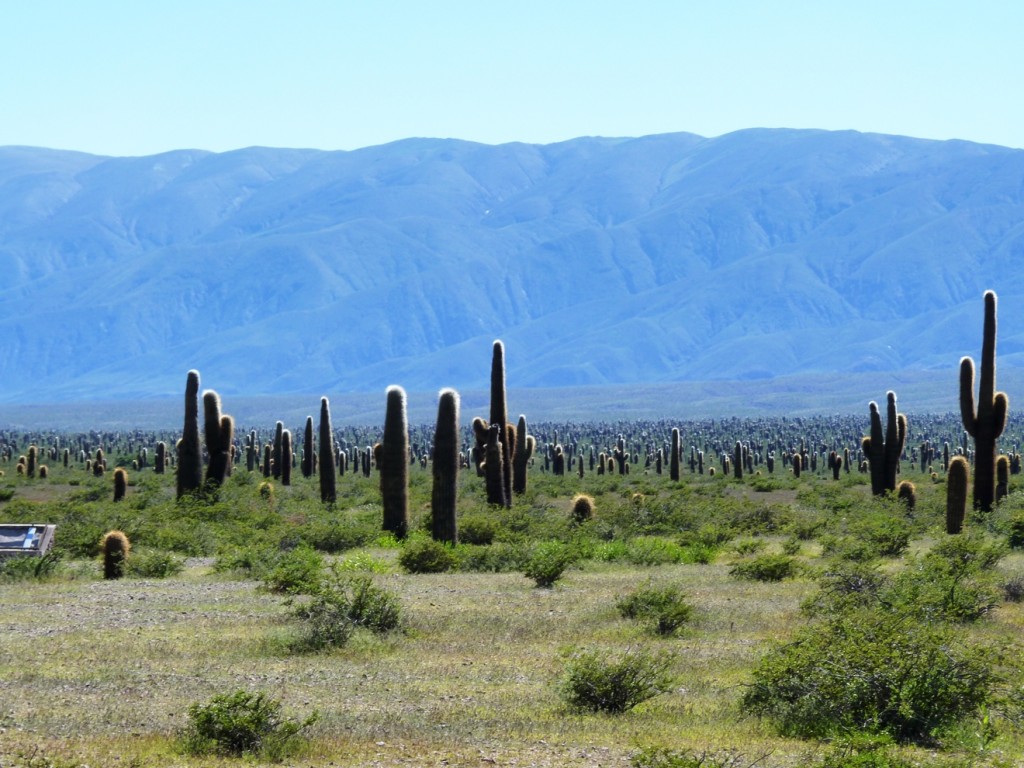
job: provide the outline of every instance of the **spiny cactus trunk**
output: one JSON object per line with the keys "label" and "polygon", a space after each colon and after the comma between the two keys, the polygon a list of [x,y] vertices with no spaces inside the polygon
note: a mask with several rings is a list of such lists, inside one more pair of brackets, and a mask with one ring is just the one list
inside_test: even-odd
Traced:
{"label": "spiny cactus trunk", "polygon": [[408,502],[409,442],[406,409],[406,393],[400,386],[390,386],[387,391],[387,397],[383,439],[378,454],[378,460],[383,510],[383,530],[392,532],[397,539],[404,539],[408,532]]}
{"label": "spiny cactus trunk", "polygon": [[946,530],[948,534],[958,534],[962,532],[964,519],[966,514],[967,496],[969,480],[969,466],[966,459],[962,456],[956,456],[951,459],[946,481],[947,500],[946,513]]}
{"label": "spiny cactus trunk", "polygon": [[680,482],[681,440],[681,436],[678,428],[673,428],[671,434],[671,449],[669,466],[670,470],[670,479],[676,482]]}
{"label": "spiny cactus trunk", "polygon": [[104,535],[100,545],[103,556],[103,567],[104,579],[110,580],[122,578],[124,574],[126,563],[130,550],[130,543],[128,537],[122,532],[118,530],[113,530]]}
{"label": "spiny cactus trunk", "polygon": [[127,487],[127,474],[125,470],[119,467],[115,471],[113,477],[114,492],[113,501],[118,502],[125,498]]}
{"label": "spiny cactus trunk", "polygon": [[500,340],[496,340],[493,344],[492,355],[490,402],[490,426],[498,425],[502,452],[502,481],[504,488],[502,495],[506,507],[511,507],[511,495],[513,468],[513,457],[514,445],[509,442],[509,437],[505,380],[504,346]]}
{"label": "spiny cactus trunk", "polygon": [[177,498],[200,489],[203,481],[203,474],[199,432],[198,401],[200,380],[198,371],[192,370],[187,373],[183,434],[178,446],[177,479]]}
{"label": "spiny cactus trunk", "polygon": [[891,390],[887,395],[887,425],[883,436],[880,413],[876,402],[869,403],[871,429],[869,437],[862,439],[862,449],[869,463],[872,491],[873,495],[881,495],[888,491],[895,492],[899,463],[907,435],[907,423],[905,415],[897,413],[896,396]]}
{"label": "spiny cactus trunk", "polygon": [[221,414],[219,395],[211,389],[203,393],[204,413],[204,428],[207,451],[209,455],[206,479],[207,483],[216,486],[222,485],[228,474],[230,463],[230,451],[233,438],[234,425],[231,417]]}
{"label": "spiny cactus trunk", "polygon": [[975,476],[973,492],[974,507],[984,511],[992,511],[995,491],[995,465],[997,453],[997,439],[1003,433],[1008,413],[1008,398],[1004,393],[995,391],[996,309],[996,294],[988,290],[984,295],[985,304],[980,382],[977,407],[974,402],[974,362],[969,356],[961,359],[960,376],[960,407],[965,431],[975,439]]}
{"label": "spiny cactus trunk", "polygon": [[434,442],[432,467],[433,481],[431,500],[431,534],[433,539],[456,544],[458,539],[456,508],[458,471],[460,462],[459,413],[459,395],[455,390],[445,389],[440,392]]}
{"label": "spiny cactus trunk", "polygon": [[292,444],[292,438],[290,430],[284,429],[281,436],[281,462],[280,481],[283,486],[290,486],[291,482],[292,462],[292,455],[293,451]]}
{"label": "spiny cactus trunk", "polygon": [[283,463],[285,461],[282,450],[282,440],[284,428],[283,422],[277,421],[275,425],[275,436],[273,446],[273,461],[271,467],[272,476],[278,480],[281,476]]}
{"label": "spiny cactus trunk", "polygon": [[525,493],[527,486],[527,467],[535,449],[536,442],[533,436],[527,434],[527,423],[525,415],[520,415],[516,430],[516,441],[513,459],[513,475],[512,490],[517,496]]}
{"label": "spiny cactus trunk", "polygon": [[[304,430],[301,469],[303,477],[308,478],[312,476],[314,471],[313,422],[311,415],[307,417]],[[333,467],[331,472],[333,475]]]}
{"label": "spiny cactus trunk", "polygon": [[321,401],[319,431],[319,473],[321,499],[322,503],[332,504],[336,502],[336,476],[334,472],[334,446],[328,398],[322,397]]}
{"label": "spiny cactus trunk", "polygon": [[483,465],[485,476],[485,481],[488,503],[503,506],[509,506],[503,479],[503,455],[502,442],[500,438],[500,428],[496,425],[492,425],[489,429],[489,436],[485,450],[485,459]]}

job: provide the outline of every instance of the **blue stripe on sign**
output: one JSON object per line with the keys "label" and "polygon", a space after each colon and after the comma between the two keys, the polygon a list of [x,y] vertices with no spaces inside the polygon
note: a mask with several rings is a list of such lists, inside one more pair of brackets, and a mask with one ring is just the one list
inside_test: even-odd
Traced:
{"label": "blue stripe on sign", "polygon": [[35,538],[36,528],[32,527],[28,529],[23,547],[25,549],[35,548]]}

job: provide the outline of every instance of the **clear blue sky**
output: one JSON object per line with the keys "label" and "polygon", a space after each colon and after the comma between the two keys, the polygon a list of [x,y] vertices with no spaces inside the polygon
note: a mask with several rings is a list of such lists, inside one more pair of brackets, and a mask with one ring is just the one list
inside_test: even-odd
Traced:
{"label": "clear blue sky", "polygon": [[956,138],[1024,147],[1024,1],[914,0],[630,0],[287,0],[0,0],[0,143],[54,147],[117,155],[142,155],[178,148],[225,150],[254,145],[351,149],[413,136],[452,137],[491,143],[514,141],[547,143],[583,135],[634,136],[683,130],[713,136],[750,126],[851,129],[943,139]]}

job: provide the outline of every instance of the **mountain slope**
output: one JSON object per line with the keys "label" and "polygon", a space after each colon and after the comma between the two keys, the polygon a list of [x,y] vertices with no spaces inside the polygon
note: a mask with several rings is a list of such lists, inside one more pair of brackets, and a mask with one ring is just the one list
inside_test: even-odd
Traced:
{"label": "mountain slope", "polygon": [[1016,267],[1024,245],[1024,152],[1001,147],[857,133],[758,129],[707,139],[686,133],[625,139],[583,138],[547,146],[413,139],[351,152],[254,148],[219,154],[187,150],[140,158],[110,158],[22,147],[0,148],[0,362],[5,377],[0,399],[9,402],[150,396],[178,392],[189,367],[222,393],[373,391],[395,382],[411,390],[486,386],[491,340],[506,340],[510,384],[537,386],[776,377],[803,373],[885,371],[954,367],[962,354],[979,355],[982,291],[993,287],[1001,297],[1000,363],[1024,366],[1024,333],[1013,321],[1024,301],[1024,271]]}

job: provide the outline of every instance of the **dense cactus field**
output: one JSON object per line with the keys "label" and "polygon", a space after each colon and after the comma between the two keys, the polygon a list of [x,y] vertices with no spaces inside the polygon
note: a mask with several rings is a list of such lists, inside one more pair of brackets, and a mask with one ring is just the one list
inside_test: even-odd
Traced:
{"label": "dense cactus field", "polygon": [[332,426],[328,397],[310,400],[310,417],[293,425],[267,413],[264,423],[236,424],[225,401],[188,371],[181,428],[163,431],[81,432],[0,430],[0,523],[57,524],[56,547],[42,558],[10,557],[0,563],[0,766],[273,764],[312,765],[954,766],[1020,764],[1024,757],[1024,681],[1020,637],[1024,616],[1024,500],[1020,478],[1024,425],[994,386],[995,296],[987,299],[980,391],[975,398],[973,361],[962,363],[958,413],[917,414],[889,390],[855,416],[552,423],[530,420],[506,400],[503,345],[496,341],[491,366],[491,405],[488,414],[462,413],[457,391],[440,392],[436,423],[410,424],[401,386],[382,393],[379,424]]}

